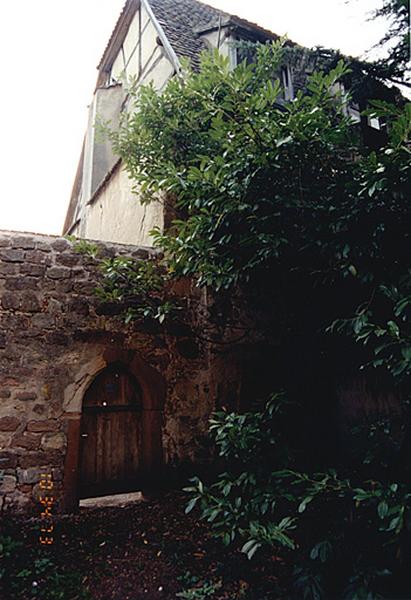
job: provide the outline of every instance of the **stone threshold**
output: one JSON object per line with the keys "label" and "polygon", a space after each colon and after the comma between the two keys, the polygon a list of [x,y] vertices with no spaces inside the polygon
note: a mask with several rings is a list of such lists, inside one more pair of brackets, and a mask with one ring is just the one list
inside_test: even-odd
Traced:
{"label": "stone threshold", "polygon": [[127,493],[104,496],[92,498],[81,499],[79,503],[80,509],[85,508],[117,507],[121,507],[134,502],[140,501],[144,501],[144,498],[142,492],[133,492],[131,493]]}

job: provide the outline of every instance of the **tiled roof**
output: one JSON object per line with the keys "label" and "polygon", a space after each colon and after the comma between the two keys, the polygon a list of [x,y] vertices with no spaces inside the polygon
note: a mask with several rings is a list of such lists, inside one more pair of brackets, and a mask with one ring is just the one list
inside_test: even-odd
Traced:
{"label": "tiled roof", "polygon": [[230,16],[223,12],[194,0],[148,0],[154,14],[165,33],[172,47],[179,58],[184,57],[189,57],[195,64],[198,60],[199,54],[206,47],[200,37],[194,30],[200,27],[207,26],[211,23],[218,23],[220,17],[226,17]]}
{"label": "tiled roof", "polygon": [[[258,35],[269,38],[277,38],[275,34],[255,24],[195,0],[147,0],[157,20],[163,29],[165,34],[173,49],[179,58],[184,57],[190,58],[195,67],[198,63],[199,55],[206,47],[198,32],[202,30],[212,29],[218,26],[220,22],[224,25],[230,24],[234,26],[241,27],[251,30]],[[109,57],[113,57],[118,45],[121,46],[122,38],[126,35],[128,26],[138,6],[138,0],[127,0],[109,41],[99,65],[99,68],[103,67]]]}
{"label": "tiled roof", "polygon": [[265,37],[274,38],[278,36],[255,24],[195,0],[148,0],[159,23],[162,27],[173,49],[179,57],[189,57],[196,65],[200,53],[206,46],[197,32],[202,29],[210,29],[219,25],[220,19],[223,25],[228,24],[253,30]]}

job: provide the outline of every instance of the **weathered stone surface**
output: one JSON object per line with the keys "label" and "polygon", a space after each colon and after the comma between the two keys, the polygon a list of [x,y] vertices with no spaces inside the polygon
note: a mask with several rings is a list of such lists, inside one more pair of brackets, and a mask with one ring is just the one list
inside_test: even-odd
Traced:
{"label": "weathered stone surface", "polygon": [[6,310],[10,309],[17,310],[18,309],[20,305],[20,301],[16,294],[15,294],[11,292],[7,292],[3,294],[1,303],[4,310],[5,309]]}
{"label": "weathered stone surface", "polygon": [[54,468],[51,470],[52,480],[54,482],[61,482],[63,479],[63,471],[60,469]]}
{"label": "weathered stone surface", "polygon": [[30,249],[34,249],[35,247],[35,239],[28,236],[18,236],[13,238],[12,237],[11,244],[12,248]]}
{"label": "weathered stone surface", "polygon": [[25,259],[26,263],[31,263],[45,265],[49,265],[51,264],[51,260],[50,256],[43,252],[36,250],[32,250],[34,251],[30,251],[26,252]]}
{"label": "weathered stone surface", "polygon": [[10,447],[10,443],[13,436],[13,432],[0,432],[0,449],[5,449]]}
{"label": "weathered stone surface", "polygon": [[40,444],[40,436],[41,435],[27,432],[22,433],[24,434],[15,435],[12,439],[12,443],[14,447],[19,447],[24,448],[28,450],[35,450],[39,448]]}
{"label": "weathered stone surface", "polygon": [[20,266],[20,273],[26,275],[26,274],[33,277],[43,277],[45,273],[46,267],[42,265],[36,264],[27,263]]}
{"label": "weathered stone surface", "polygon": [[18,484],[17,486],[17,490],[24,494],[30,494],[32,489],[32,486],[29,484]]}
{"label": "weathered stone surface", "polygon": [[74,314],[82,316],[86,316],[89,314],[90,310],[89,302],[79,298],[75,298],[69,303],[68,308],[71,313],[76,313]]}
{"label": "weathered stone surface", "polygon": [[51,243],[51,248],[59,253],[62,252],[66,251],[71,249],[72,247],[71,243],[67,240],[63,238],[57,238],[56,240]]}
{"label": "weathered stone surface", "polygon": [[52,279],[60,280],[61,279],[67,279],[71,277],[71,271],[69,268],[65,267],[49,267],[46,272],[46,276]]}
{"label": "weathered stone surface", "polygon": [[47,433],[42,436],[41,443],[42,448],[46,450],[59,450],[63,449],[66,443],[66,436],[62,433]]}
{"label": "weathered stone surface", "polygon": [[17,466],[18,456],[18,455],[12,452],[4,451],[0,451],[0,470],[3,469],[13,469]]}
{"label": "weathered stone surface", "polygon": [[41,302],[38,295],[33,292],[28,291],[21,294],[20,305],[20,310],[24,312],[39,312],[42,307]]}
{"label": "weathered stone surface", "polygon": [[52,249],[49,240],[44,240],[37,238],[36,241],[36,249],[46,253],[51,253],[52,251]]}
{"label": "weathered stone surface", "polygon": [[6,249],[4,250],[0,250],[0,260],[7,262],[23,262],[24,260],[24,253],[22,250],[12,249]]}
{"label": "weathered stone surface", "polygon": [[64,254],[58,255],[56,257],[56,264],[65,266],[72,267],[76,265],[80,262],[80,256],[77,254],[62,253]]}
{"label": "weathered stone surface", "polygon": [[[30,421],[27,425],[27,431],[36,432],[53,432],[59,430],[59,422],[55,419],[50,419],[48,420]],[[0,421],[1,424],[1,418]]]}
{"label": "weathered stone surface", "polygon": [[51,329],[55,327],[56,323],[55,317],[51,315],[43,313],[40,313],[33,315],[32,324],[33,326],[42,330],[47,329]]}
{"label": "weathered stone surface", "polygon": [[16,398],[17,400],[26,401],[31,401],[36,400],[37,396],[37,394],[33,391],[23,391],[25,392],[20,392],[16,394]]}
{"label": "weathered stone surface", "polygon": [[20,420],[15,417],[9,416],[5,416],[7,417],[0,417],[0,431],[16,431],[19,426],[21,422]]}
{"label": "weathered stone surface", "polygon": [[45,451],[29,452],[22,454],[19,458],[19,463],[20,467],[26,469],[31,467],[40,466],[55,466],[61,464],[62,456],[60,452],[55,450],[44,452]]}
{"label": "weathered stone surface", "polygon": [[[0,232],[0,422],[7,431],[0,431],[0,469],[6,469],[8,491],[0,495],[0,510],[25,510],[32,506],[38,490],[39,470],[51,473],[57,488],[77,467],[75,430],[72,423],[80,418],[84,394],[98,373],[112,363],[121,362],[139,381],[140,373],[148,396],[159,403],[158,414],[159,429],[156,439],[163,444],[155,450],[168,462],[190,459],[196,453],[199,422],[206,424],[217,397],[218,377],[210,378],[210,370],[205,351],[183,341],[177,345],[175,338],[162,328],[139,330],[132,324],[126,326],[115,315],[96,314],[99,302],[94,292],[99,280],[98,262],[75,251],[71,242],[53,237]],[[151,249],[111,244],[98,244],[104,256],[129,255],[142,261],[157,254]],[[185,288],[172,293],[183,296],[192,293]],[[198,293],[196,307],[204,296]],[[180,416],[187,416],[189,421],[180,420]],[[60,487],[58,493],[61,498],[64,492]]]}
{"label": "weathered stone surface", "polygon": [[16,487],[17,480],[15,476],[5,475],[0,483],[0,494],[6,494],[14,491]]}
{"label": "weathered stone surface", "polygon": [[19,310],[23,312],[37,312],[41,310],[41,304],[37,295],[32,291],[25,291],[21,293],[7,291],[3,294],[2,301],[2,307],[6,310],[11,309],[15,310]]}
{"label": "weathered stone surface", "polygon": [[[1,263],[0,266],[0,276],[15,275],[19,274],[19,265],[14,263]],[[20,268],[24,267],[23,266],[22,264]]]}
{"label": "weathered stone surface", "polygon": [[11,277],[6,280],[5,285],[5,289],[10,290],[18,291],[23,290],[29,290],[27,289],[33,290],[38,289],[39,285],[39,279],[29,276],[20,276],[18,277]]}
{"label": "weathered stone surface", "polygon": [[44,469],[36,467],[25,469],[20,469],[22,468],[17,469],[17,476],[19,484],[33,484],[39,482],[43,473]]}

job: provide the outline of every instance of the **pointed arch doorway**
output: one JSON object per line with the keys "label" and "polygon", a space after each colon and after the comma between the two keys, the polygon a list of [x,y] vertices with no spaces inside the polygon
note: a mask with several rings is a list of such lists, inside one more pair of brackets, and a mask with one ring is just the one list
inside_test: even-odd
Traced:
{"label": "pointed arch doorway", "polygon": [[143,412],[144,405],[142,389],[138,381],[122,363],[113,363],[98,374],[84,395],[80,432],[79,465],[79,498],[86,498],[138,490],[143,468],[144,423]]}

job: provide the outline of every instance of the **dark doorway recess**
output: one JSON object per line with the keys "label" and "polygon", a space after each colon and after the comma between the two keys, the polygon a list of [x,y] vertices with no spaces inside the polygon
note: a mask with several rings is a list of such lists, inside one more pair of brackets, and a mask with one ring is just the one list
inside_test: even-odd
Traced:
{"label": "dark doorway recess", "polygon": [[85,498],[137,490],[142,467],[143,423],[143,392],[136,378],[121,363],[113,363],[106,368],[93,380],[84,397],[80,436],[79,485],[79,498]]}

